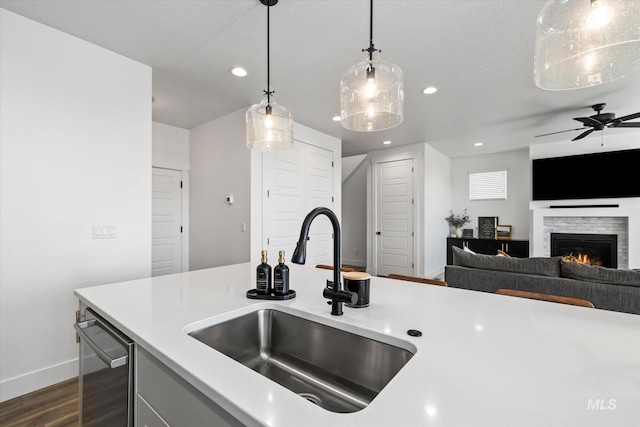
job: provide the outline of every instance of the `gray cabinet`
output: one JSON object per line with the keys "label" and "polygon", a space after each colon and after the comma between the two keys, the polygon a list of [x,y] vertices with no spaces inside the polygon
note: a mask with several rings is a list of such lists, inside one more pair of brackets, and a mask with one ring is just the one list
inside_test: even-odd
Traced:
{"label": "gray cabinet", "polygon": [[501,250],[513,257],[524,258],[529,257],[529,240],[508,240],[486,239],[447,238],[447,265],[453,265],[453,259],[451,247],[455,246],[460,248],[467,247],[474,252],[482,254],[496,255],[498,250]]}
{"label": "gray cabinet", "polygon": [[242,426],[243,424],[180,377],[161,362],[144,350],[137,347],[136,359],[137,391],[137,404],[136,413],[137,427],[160,427],[171,426],[175,427],[230,426]]}
{"label": "gray cabinet", "polygon": [[166,422],[146,401],[142,396],[138,394],[136,404],[136,421],[135,425],[139,427],[171,427]]}

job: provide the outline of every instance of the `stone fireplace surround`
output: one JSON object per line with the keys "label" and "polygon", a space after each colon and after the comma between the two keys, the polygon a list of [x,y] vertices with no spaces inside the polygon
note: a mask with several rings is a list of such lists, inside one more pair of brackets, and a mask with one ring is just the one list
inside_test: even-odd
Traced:
{"label": "stone fireplace surround", "polygon": [[624,269],[628,267],[628,218],[622,217],[581,217],[545,217],[543,221],[544,243],[544,250],[548,257],[551,253],[550,246],[550,233],[596,234],[617,235],[617,262],[618,268]]}
{"label": "stone fireplace surround", "polygon": [[[608,200],[535,202],[531,202],[531,256],[538,257],[550,257],[550,232],[602,234],[616,234],[618,238],[618,269],[640,268],[640,201],[636,199],[628,199],[623,202],[621,199],[612,200]],[[620,207],[570,207],[578,205],[606,205],[616,204]],[[550,205],[557,206],[564,206],[559,208],[550,208]]]}

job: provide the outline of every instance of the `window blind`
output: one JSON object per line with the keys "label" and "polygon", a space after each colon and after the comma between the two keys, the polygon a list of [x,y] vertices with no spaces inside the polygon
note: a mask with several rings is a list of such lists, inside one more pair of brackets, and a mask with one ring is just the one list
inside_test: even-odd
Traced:
{"label": "window blind", "polygon": [[507,200],[507,170],[502,171],[476,173],[469,173],[469,200],[490,200],[494,199]]}

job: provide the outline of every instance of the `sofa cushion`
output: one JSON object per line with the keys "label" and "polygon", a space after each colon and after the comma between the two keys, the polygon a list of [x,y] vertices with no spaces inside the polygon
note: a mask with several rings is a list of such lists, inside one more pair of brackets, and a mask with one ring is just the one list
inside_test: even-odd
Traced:
{"label": "sofa cushion", "polygon": [[612,284],[635,286],[640,286],[640,273],[633,270],[622,270],[582,264],[573,262],[561,261],[561,277],[570,278],[585,281]]}
{"label": "sofa cushion", "polygon": [[487,270],[502,271],[543,276],[560,277],[560,257],[546,258],[519,258],[467,253],[458,247],[452,246],[453,260],[454,265]]}
{"label": "sofa cushion", "polygon": [[475,254],[477,253],[473,251],[466,246],[463,246],[463,251],[464,251],[471,254]]}

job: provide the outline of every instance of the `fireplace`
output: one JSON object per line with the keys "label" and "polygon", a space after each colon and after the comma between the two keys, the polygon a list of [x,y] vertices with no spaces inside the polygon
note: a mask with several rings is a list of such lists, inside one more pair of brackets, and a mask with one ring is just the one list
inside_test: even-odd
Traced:
{"label": "fireplace", "polygon": [[617,255],[617,235],[613,234],[583,234],[561,233],[551,233],[551,256],[574,256],[579,262],[594,265],[613,268],[617,268],[618,264]]}

